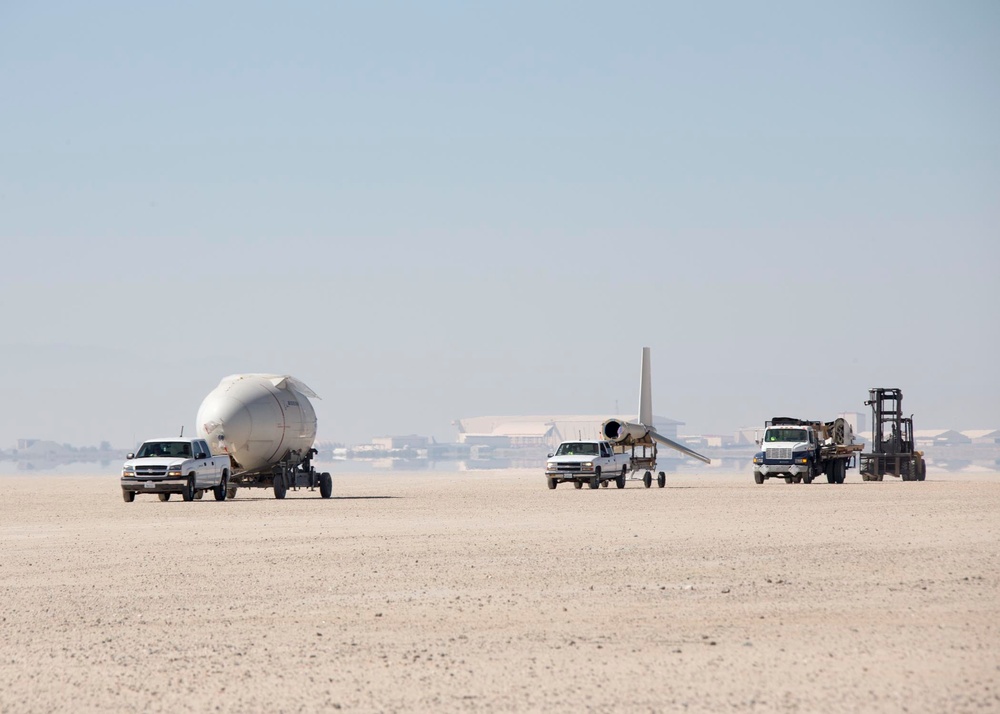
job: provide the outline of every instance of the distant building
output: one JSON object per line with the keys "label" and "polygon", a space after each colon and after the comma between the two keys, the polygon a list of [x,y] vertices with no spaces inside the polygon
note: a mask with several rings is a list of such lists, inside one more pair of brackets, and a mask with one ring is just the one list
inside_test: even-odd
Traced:
{"label": "distant building", "polygon": [[501,447],[527,447],[536,446],[553,447],[562,440],[560,433],[554,424],[550,422],[507,422],[496,425],[490,434],[477,434],[463,433],[459,435],[459,442],[476,445],[485,445]]}
{"label": "distant building", "polygon": [[968,438],[972,444],[1000,444],[1000,429],[984,429],[980,430],[966,430],[961,432],[964,436]]}
{"label": "distant building", "polygon": [[733,444],[732,438],[727,435],[683,435],[677,438],[682,443],[692,448],[721,448],[729,446]]}
{"label": "distant building", "polygon": [[931,429],[929,430],[914,430],[914,440],[917,447],[932,447],[970,444],[972,439],[958,431],[945,429]]}
{"label": "distant building", "polygon": [[407,435],[403,436],[393,436],[375,437],[370,441],[375,450],[388,451],[410,449],[423,449],[427,448],[429,439],[425,436],[413,435]]}
{"label": "distant building", "polygon": [[[17,451],[18,458],[23,459],[54,460],[66,457],[72,455],[72,450],[65,445],[46,440],[30,439],[19,439],[18,442],[19,447]],[[27,445],[22,447],[22,443]]]}

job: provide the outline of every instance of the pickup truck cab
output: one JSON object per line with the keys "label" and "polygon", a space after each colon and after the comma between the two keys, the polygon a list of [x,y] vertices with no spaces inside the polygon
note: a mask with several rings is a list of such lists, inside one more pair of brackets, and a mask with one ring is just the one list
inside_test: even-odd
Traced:
{"label": "pickup truck cab", "polygon": [[546,464],[545,474],[549,489],[555,489],[560,482],[571,481],[578,490],[585,482],[593,489],[598,489],[603,483],[614,480],[618,488],[624,488],[626,477],[631,461],[630,455],[623,453],[616,453],[611,443],[607,441],[577,441],[563,441],[554,453],[549,454]]}
{"label": "pickup truck cab", "polygon": [[172,493],[180,493],[186,502],[201,497],[206,489],[212,489],[216,500],[221,501],[226,499],[230,472],[230,461],[227,455],[213,456],[207,442],[202,439],[181,438],[162,438],[145,441],[137,452],[128,454],[121,473],[121,485],[124,502],[133,502],[137,493],[158,494],[160,501],[168,501]]}

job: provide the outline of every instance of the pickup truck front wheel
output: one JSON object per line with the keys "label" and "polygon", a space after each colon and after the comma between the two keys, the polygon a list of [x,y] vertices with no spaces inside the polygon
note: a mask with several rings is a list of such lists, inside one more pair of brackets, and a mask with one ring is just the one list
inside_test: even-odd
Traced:
{"label": "pickup truck front wheel", "polygon": [[223,471],[223,474],[218,485],[213,488],[213,495],[216,501],[223,501],[227,498],[228,484],[228,473]]}
{"label": "pickup truck front wheel", "polygon": [[135,498],[135,491],[130,491],[123,489],[122,494],[124,502],[129,503],[134,502]]}
{"label": "pickup truck front wheel", "polygon": [[594,475],[590,480],[589,485],[591,489],[598,489],[601,484],[601,471],[600,467],[597,467]]}
{"label": "pickup truck front wheel", "polygon": [[548,478],[547,483],[548,489],[552,490],[556,489],[557,485],[557,483],[556,479],[552,478]]}
{"label": "pickup truck front wheel", "polygon": [[193,501],[195,497],[195,483],[193,475],[188,478],[187,484],[186,483],[182,492],[182,497],[183,501],[188,502]]}

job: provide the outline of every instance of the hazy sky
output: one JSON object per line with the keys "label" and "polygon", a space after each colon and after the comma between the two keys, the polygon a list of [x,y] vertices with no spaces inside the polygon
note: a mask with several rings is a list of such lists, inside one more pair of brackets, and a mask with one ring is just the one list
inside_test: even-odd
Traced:
{"label": "hazy sky", "polygon": [[416,432],[451,438],[454,418],[485,414],[606,413],[637,408],[640,347],[652,346],[654,412],[688,422],[681,432],[725,433],[781,413],[821,419],[862,406],[870,386],[899,386],[918,428],[1000,428],[1000,4],[993,2],[574,2],[4,3],[0,5],[0,360],[0,447],[25,437],[120,445],[193,425],[199,402],[227,373],[291,373],[318,392],[319,439],[354,442],[379,434]]}

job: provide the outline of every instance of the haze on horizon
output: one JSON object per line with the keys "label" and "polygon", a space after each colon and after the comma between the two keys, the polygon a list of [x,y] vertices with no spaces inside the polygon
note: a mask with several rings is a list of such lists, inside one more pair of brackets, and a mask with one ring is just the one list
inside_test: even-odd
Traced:
{"label": "haze on horizon", "polygon": [[200,400],[226,375],[241,372],[288,372],[316,390],[320,440],[355,443],[379,434],[422,433],[451,439],[454,418],[486,414],[631,412],[637,404],[640,347],[652,346],[654,412],[686,421],[688,433],[727,433],[779,413],[818,418],[863,407],[869,386],[899,386],[918,428],[1000,428],[1000,286],[1000,6],[990,2],[839,3],[834,6],[658,3],[334,3],[6,4],[0,11],[0,300],[3,304],[0,448],[22,437],[127,447],[141,438],[191,429]]}

